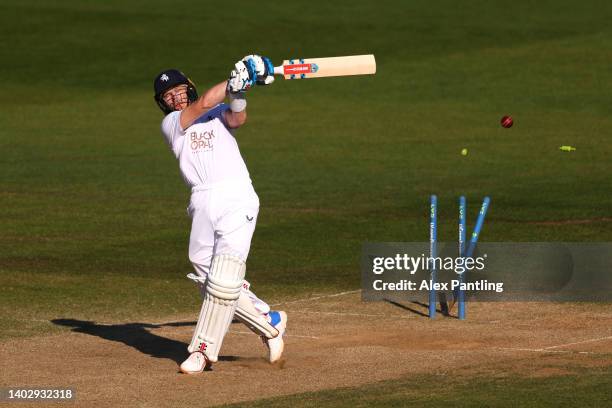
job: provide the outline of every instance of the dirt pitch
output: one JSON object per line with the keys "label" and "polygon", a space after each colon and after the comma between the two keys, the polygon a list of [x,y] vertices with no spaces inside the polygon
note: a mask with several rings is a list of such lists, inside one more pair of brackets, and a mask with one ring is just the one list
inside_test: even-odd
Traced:
{"label": "dirt pitch", "polygon": [[468,321],[440,316],[433,322],[426,317],[426,307],[415,303],[361,302],[359,291],[330,295],[324,295],[282,303],[277,307],[288,311],[289,321],[285,355],[281,363],[272,366],[264,360],[265,351],[259,339],[239,324],[233,324],[223,348],[221,360],[212,371],[192,376],[178,373],[178,365],[186,356],[186,345],[191,336],[195,317],[176,316],[163,322],[125,323],[86,322],[73,319],[56,319],[52,323],[73,328],[69,333],[38,338],[11,340],[0,343],[0,382],[3,386],[70,387],[76,390],[78,400],[70,406],[156,406],[163,407],[215,405],[318,390],[358,385],[414,374],[470,374],[476,376],[546,376],[567,374],[585,367],[612,365],[612,304],[473,303],[468,306]]}

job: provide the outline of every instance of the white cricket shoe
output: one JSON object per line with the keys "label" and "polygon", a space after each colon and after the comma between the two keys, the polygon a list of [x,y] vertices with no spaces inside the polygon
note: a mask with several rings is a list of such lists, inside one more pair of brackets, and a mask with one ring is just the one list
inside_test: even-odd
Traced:
{"label": "white cricket shoe", "polygon": [[191,354],[180,366],[180,371],[187,374],[194,374],[201,373],[205,368],[207,364],[207,360],[202,352],[196,351]]}
{"label": "white cricket shoe", "polygon": [[288,318],[286,313],[283,311],[272,311],[269,313],[270,323],[280,332],[276,337],[271,339],[263,338],[265,344],[269,351],[268,359],[270,363],[274,363],[281,359],[284,348],[284,341],[283,337],[285,333]]}

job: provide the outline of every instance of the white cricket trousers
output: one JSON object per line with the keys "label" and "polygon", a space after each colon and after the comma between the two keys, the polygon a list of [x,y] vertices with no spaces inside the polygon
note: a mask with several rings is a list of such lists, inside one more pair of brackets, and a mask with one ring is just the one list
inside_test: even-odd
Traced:
{"label": "white cricket trousers", "polygon": [[[218,254],[228,254],[238,257],[246,262],[249,253],[252,237],[255,229],[259,207],[259,199],[250,182],[243,183],[230,183],[219,185],[206,189],[193,188],[188,213],[192,219],[189,247],[189,258],[198,276],[206,278],[210,270],[213,257]],[[243,289],[251,300],[256,310],[263,314],[267,314],[270,310],[269,305],[260,299],[249,289],[250,285],[246,280]]]}

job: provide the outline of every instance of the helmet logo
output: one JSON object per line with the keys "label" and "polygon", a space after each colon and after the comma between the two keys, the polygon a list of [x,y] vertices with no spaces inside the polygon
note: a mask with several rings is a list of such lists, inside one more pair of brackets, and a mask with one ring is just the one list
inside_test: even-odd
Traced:
{"label": "helmet logo", "polygon": [[163,74],[162,76],[161,74],[160,80],[165,82],[169,81],[170,78],[169,78],[167,74]]}

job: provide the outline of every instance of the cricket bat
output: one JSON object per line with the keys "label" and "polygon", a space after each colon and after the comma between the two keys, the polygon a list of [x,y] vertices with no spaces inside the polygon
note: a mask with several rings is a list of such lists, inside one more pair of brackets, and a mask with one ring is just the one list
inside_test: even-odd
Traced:
{"label": "cricket bat", "polygon": [[283,61],[282,65],[274,68],[274,75],[283,75],[285,79],[302,79],[341,76],[376,74],[376,62],[373,54],[365,55],[334,57],[323,58],[293,59]]}

